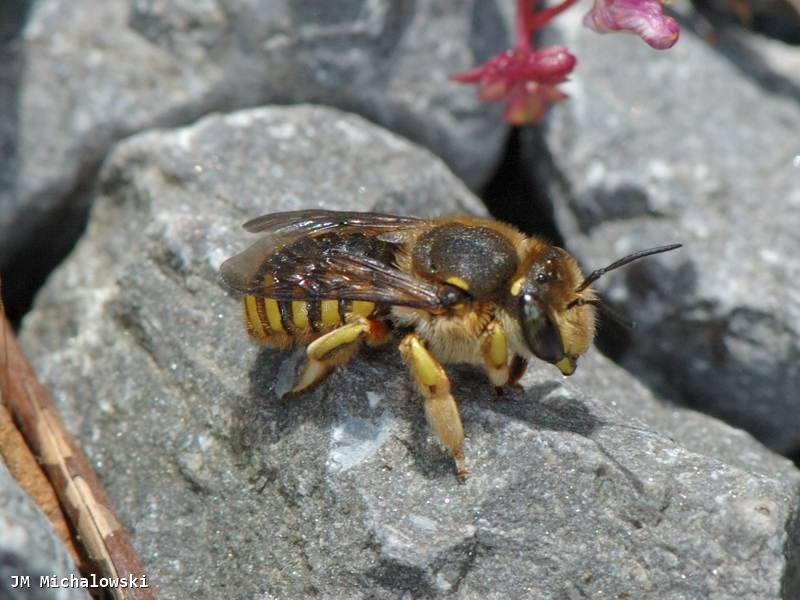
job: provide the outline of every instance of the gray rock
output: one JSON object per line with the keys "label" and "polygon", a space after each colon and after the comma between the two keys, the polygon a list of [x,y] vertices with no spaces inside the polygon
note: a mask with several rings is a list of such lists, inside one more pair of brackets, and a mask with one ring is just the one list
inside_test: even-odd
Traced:
{"label": "gray rock", "polygon": [[[29,599],[36,600],[61,600],[84,599],[89,597],[85,590],[75,585],[60,585],[66,580],[78,581],[81,575],[50,523],[27,494],[22,490],[0,460],[0,597],[15,600]],[[41,586],[41,578],[46,578],[49,585]],[[51,581],[56,584],[49,587]]]}
{"label": "gray rock", "polygon": [[[632,36],[596,36],[580,30],[578,23],[565,18],[561,31],[569,46],[582,58],[567,102],[554,112],[542,139],[528,138],[529,150],[550,159],[537,161],[537,178],[551,196],[564,237],[586,265],[596,269],[631,251],[671,242],[684,242],[684,249],[607,276],[600,287],[638,324],[623,362],[639,372],[644,362],[664,393],[746,429],[777,451],[789,453],[800,451],[800,412],[796,409],[800,379],[800,296],[793,282],[800,280],[800,187],[800,155],[792,132],[800,130],[800,109],[796,101],[763,90],[703,42],[688,34],[669,52],[656,53]],[[631,79],[625,66],[646,63],[648,67]]]}
{"label": "gray rock", "polygon": [[37,256],[50,252],[54,261],[77,236],[89,201],[96,169],[113,142],[136,132],[168,124],[185,124],[209,112],[270,103],[318,102],[354,110],[432,149],[473,186],[485,181],[499,157],[507,129],[495,109],[477,101],[473,89],[447,81],[448,74],[469,67],[504,46],[509,35],[507,21],[498,8],[503,2],[450,1],[445,10],[434,1],[409,3],[357,0],[336,3],[263,0],[256,2],[130,0],[122,3],[99,0],[42,0],[35,5],[24,35],[25,70],[22,77],[16,126],[18,164],[14,170],[16,191],[0,191],[0,269],[35,243],[34,233],[49,241]]}
{"label": "gray rock", "polygon": [[794,0],[747,0],[735,6],[718,0],[693,0],[692,5],[708,18],[709,25],[717,29],[741,29],[747,27],[764,35],[776,38],[790,44],[797,44],[800,40],[800,5]]}
{"label": "gray rock", "polygon": [[354,116],[318,107],[249,110],[205,119],[191,128],[140,135],[120,145],[107,164],[87,236],[47,286],[24,326],[22,342],[97,469],[163,597],[298,597],[315,594],[328,598],[489,597],[780,598],[782,583],[791,593],[799,532],[791,519],[798,502],[800,475],[791,463],[770,453],[748,435],[707,417],[658,403],[645,388],[596,352],[591,352],[574,377],[564,381],[550,365],[534,364],[523,382],[526,388],[499,402],[483,376],[469,368],[450,368],[466,426],[470,480],[459,485],[449,459],[430,437],[419,401],[393,347],[364,353],[304,397],[281,401],[276,395],[298,357],[252,346],[241,327],[240,305],[218,287],[217,266],[250,241],[238,224],[259,213],[303,207],[374,210],[427,214],[480,210],[478,203],[435,157]]}
{"label": "gray rock", "polygon": [[0,187],[0,207],[5,194],[12,194],[15,179],[16,163],[16,136],[17,92],[22,65],[21,46],[19,39],[19,32],[22,27],[27,6],[24,2],[0,4],[0,116]]}

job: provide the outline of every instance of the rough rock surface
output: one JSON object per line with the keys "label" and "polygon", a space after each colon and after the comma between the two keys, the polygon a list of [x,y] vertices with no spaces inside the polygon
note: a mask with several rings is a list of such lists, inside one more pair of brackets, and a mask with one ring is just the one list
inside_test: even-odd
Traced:
{"label": "rough rock surface", "polygon": [[[0,460],[0,597],[12,600],[68,600],[89,598],[85,590],[75,587],[40,587],[40,577],[53,577],[60,581],[71,576],[80,577],[74,563],[48,521],[28,495],[19,486]],[[16,578],[29,577],[29,586],[17,582]]]}
{"label": "rough rock surface", "polygon": [[[670,52],[653,52],[632,36],[590,36],[570,14],[560,29],[568,46],[582,58],[570,91],[572,98],[553,112],[543,140],[529,138],[529,149],[541,158],[545,145],[551,161],[537,161],[537,179],[551,195],[564,237],[586,265],[596,268],[634,250],[676,241],[686,244],[684,249],[609,275],[602,286],[637,324],[625,362],[634,369],[644,360],[653,370],[652,379],[670,395],[746,429],[774,449],[784,453],[800,452],[800,412],[797,408],[800,381],[800,294],[793,282],[800,281],[800,186],[800,155],[793,131],[800,131],[800,109],[797,100],[765,90],[704,43],[687,33]],[[619,64],[646,64],[639,77],[631,78]]]}
{"label": "rough rock surface", "polygon": [[800,4],[795,0],[744,0],[737,4],[716,0],[693,0],[692,5],[703,14],[716,29],[727,28],[732,29],[746,27],[767,36],[776,38],[790,44],[800,44]]}
{"label": "rough rock surface", "polygon": [[186,0],[171,2],[156,0],[42,0],[34,5],[23,37],[25,65],[20,84],[18,109],[2,117],[17,133],[16,185],[0,188],[0,269],[32,243],[31,235],[36,231],[50,242],[38,251],[56,253],[76,238],[96,168],[113,142],[133,133],[158,126],[184,124],[210,112],[269,103],[319,102],[352,110],[434,150],[467,182],[477,186],[488,177],[499,157],[507,128],[493,108],[477,101],[472,89],[447,81],[447,74],[469,67],[503,47],[508,37],[508,12],[500,1],[448,1],[446,10],[432,0],[410,3],[364,0],[329,2]]}
{"label": "rough rock surface", "polygon": [[278,399],[274,390],[285,388],[295,357],[251,346],[241,326],[240,304],[220,290],[216,272],[220,263],[251,240],[238,227],[247,217],[271,211],[307,207],[395,211],[422,215],[479,209],[477,202],[435,157],[353,116],[322,108],[260,109],[206,118],[191,128],[140,135],[120,145],[107,164],[87,236],[45,289],[24,326],[22,342],[96,467],[163,597],[228,598],[323,596],[333,598],[482,597],[578,598],[779,598],[795,592],[799,471],[742,432],[691,411],[661,405],[640,383],[593,351],[569,381],[548,365],[534,364],[523,381],[525,389],[499,401],[482,375],[467,368],[450,368],[464,418],[471,479],[459,485],[449,460],[429,435],[419,401],[393,348],[367,352],[336,372],[313,392],[291,400]]}

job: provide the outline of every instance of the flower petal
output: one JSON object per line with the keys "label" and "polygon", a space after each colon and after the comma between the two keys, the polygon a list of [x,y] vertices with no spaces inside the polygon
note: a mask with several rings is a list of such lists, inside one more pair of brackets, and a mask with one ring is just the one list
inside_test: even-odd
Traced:
{"label": "flower petal", "polygon": [[493,101],[502,99],[508,92],[511,83],[505,78],[487,78],[481,82],[478,96],[481,101]]}
{"label": "flower petal", "polygon": [[662,4],[657,0],[595,0],[593,7],[584,17],[584,25],[598,32],[603,33],[614,31],[628,31],[636,34],[652,47],[656,49],[668,49],[678,41],[680,27],[674,19],[664,14]]}
{"label": "flower petal", "polygon": [[455,81],[462,83],[476,83],[481,79],[484,73],[486,64],[456,73],[449,74],[449,79]]}
{"label": "flower petal", "polygon": [[563,46],[553,46],[535,49],[527,45],[521,45],[498,54],[478,67],[451,75],[450,79],[463,83],[479,83],[478,98],[483,101],[504,101],[506,105],[504,114],[507,121],[514,124],[522,124],[536,122],[542,118],[548,105],[561,100],[567,97],[556,86],[566,80],[576,63],[575,57]]}

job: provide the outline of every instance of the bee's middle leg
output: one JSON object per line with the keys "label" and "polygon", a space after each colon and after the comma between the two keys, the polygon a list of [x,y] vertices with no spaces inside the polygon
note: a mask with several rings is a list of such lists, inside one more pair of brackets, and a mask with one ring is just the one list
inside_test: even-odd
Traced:
{"label": "bee's middle leg", "polygon": [[307,359],[290,394],[296,394],[306,390],[320,382],[335,367],[349,361],[357,352],[362,338],[370,345],[378,345],[385,342],[389,336],[388,327],[382,322],[361,317],[353,322],[346,324],[323,335],[309,344],[306,349]]}
{"label": "bee's middle leg", "polygon": [[424,400],[425,414],[430,425],[439,440],[451,455],[455,463],[457,475],[463,478],[468,475],[464,460],[463,443],[464,438],[463,427],[456,403],[450,392],[450,382],[443,368],[427,349],[421,337],[415,333],[410,333],[400,343],[400,352],[408,366],[418,389]]}

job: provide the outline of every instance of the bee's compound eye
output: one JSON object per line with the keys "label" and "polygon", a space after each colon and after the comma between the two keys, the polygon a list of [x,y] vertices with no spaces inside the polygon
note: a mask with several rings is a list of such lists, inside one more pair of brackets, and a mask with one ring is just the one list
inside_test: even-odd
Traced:
{"label": "bee's compound eye", "polygon": [[532,293],[523,293],[519,299],[518,313],[524,339],[531,352],[540,359],[554,364],[560,361],[564,355],[564,348],[560,333],[554,322],[549,318],[536,301]]}

